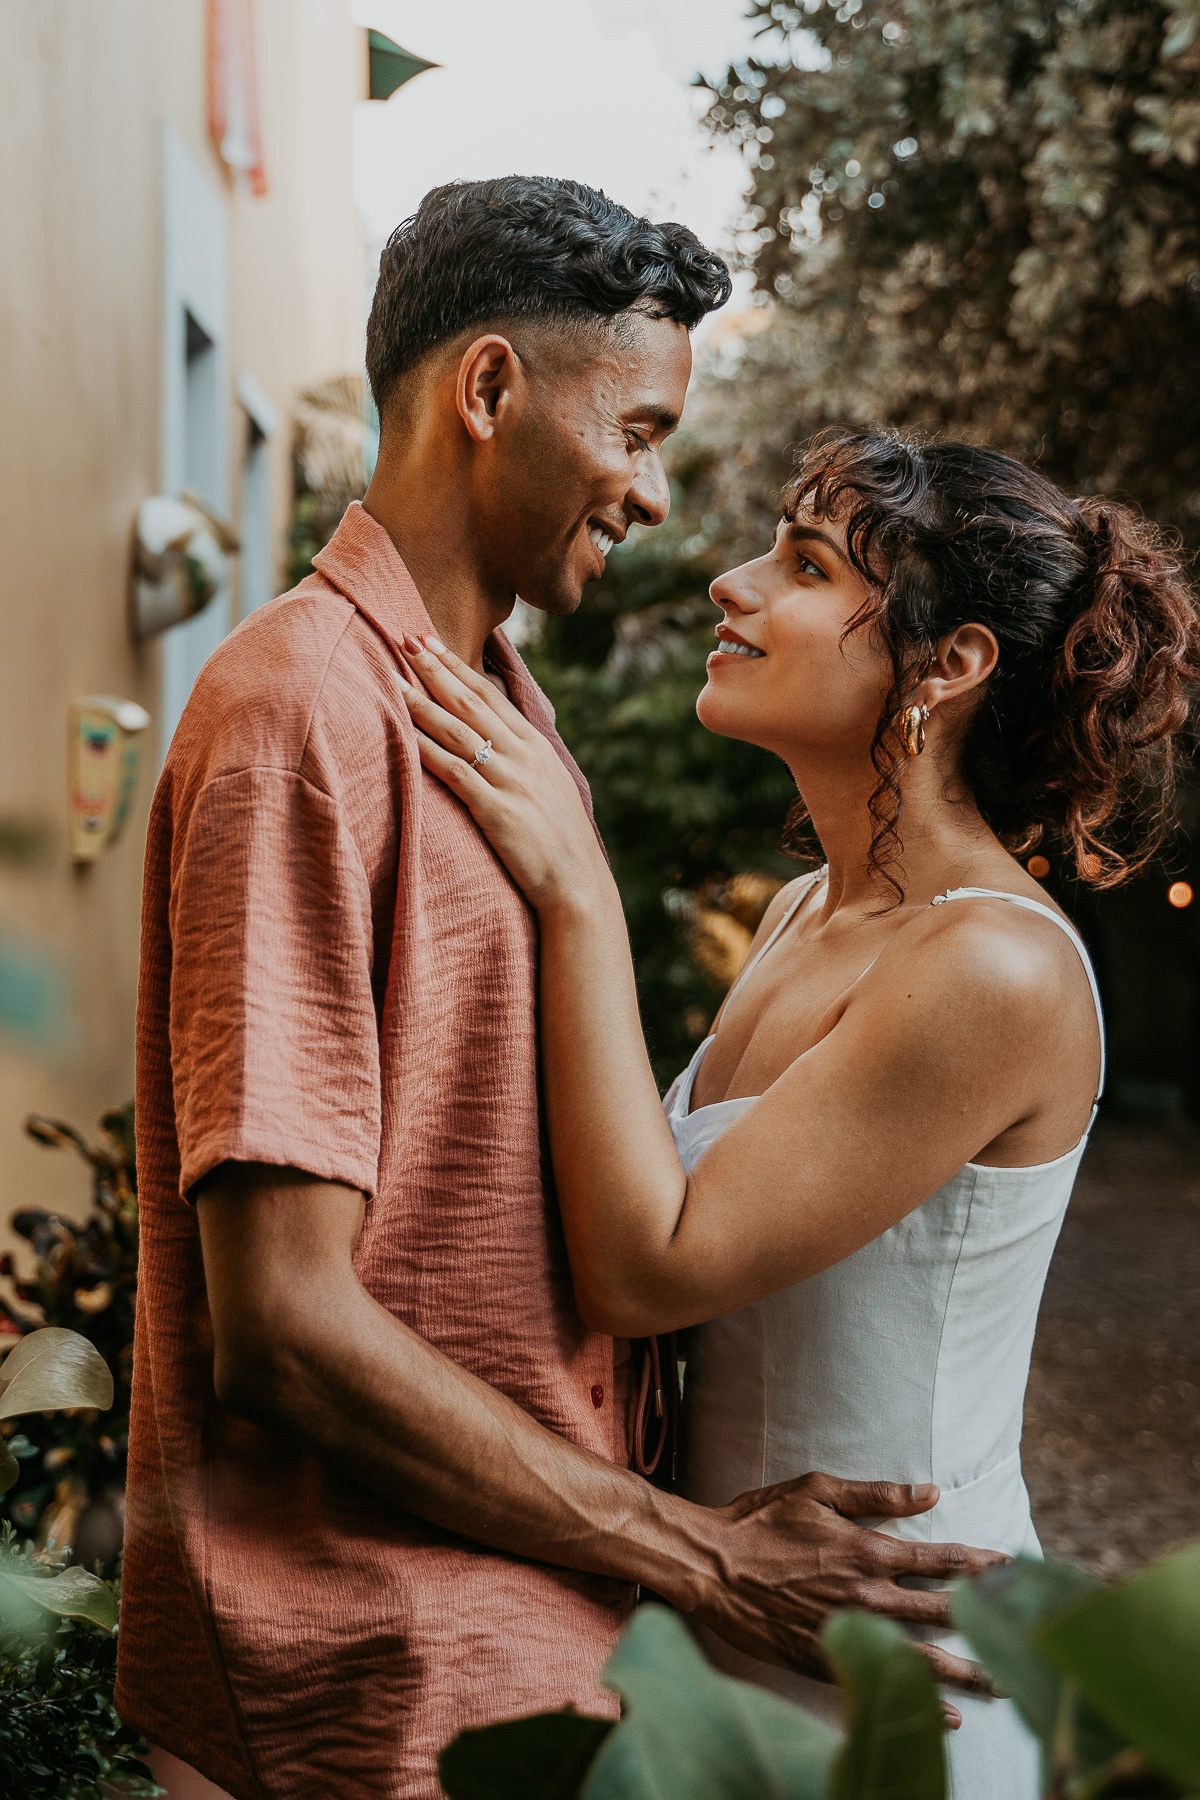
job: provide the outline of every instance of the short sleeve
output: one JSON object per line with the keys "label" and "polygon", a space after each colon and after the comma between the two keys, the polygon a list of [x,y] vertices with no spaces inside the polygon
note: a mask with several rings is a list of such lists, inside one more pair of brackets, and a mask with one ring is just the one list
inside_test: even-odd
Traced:
{"label": "short sleeve", "polygon": [[380,1134],[379,1042],[371,980],[372,938],[371,894],[360,856],[332,798],[289,770],[251,769],[212,780],[198,794],[173,862],[170,909],[171,966],[170,1043],[183,1194],[223,1160],[254,1161],[293,1167],[373,1193],[377,1176]]}

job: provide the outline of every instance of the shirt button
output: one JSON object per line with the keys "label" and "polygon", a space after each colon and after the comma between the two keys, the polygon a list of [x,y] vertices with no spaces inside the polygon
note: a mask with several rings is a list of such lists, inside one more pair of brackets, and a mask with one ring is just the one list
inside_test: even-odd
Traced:
{"label": "shirt button", "polygon": [[604,1400],[604,1388],[602,1383],[595,1383],[591,1389],[591,1397],[594,1408],[598,1409],[602,1407]]}

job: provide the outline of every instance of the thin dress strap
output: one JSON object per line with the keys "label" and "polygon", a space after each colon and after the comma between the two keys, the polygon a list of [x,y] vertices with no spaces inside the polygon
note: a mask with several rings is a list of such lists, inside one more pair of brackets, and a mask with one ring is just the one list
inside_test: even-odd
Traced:
{"label": "thin dress strap", "polygon": [[1066,934],[1077,951],[1089,984],[1095,1008],[1100,1038],[1100,1075],[1096,1098],[1097,1105],[1104,1091],[1106,1071],[1105,1027],[1100,994],[1090,957],[1080,935],[1070,923],[1052,908],[1030,897],[1004,891],[973,887],[966,887],[950,891],[935,898],[931,904],[940,905],[956,899],[982,897],[1001,899],[1029,911],[1043,915]]}
{"label": "thin dress strap", "polygon": [[803,885],[763,945],[741,969],[725,996],[724,1006],[740,984],[773,945],[786,927],[802,903],[813,890],[814,886],[827,871],[827,865],[813,872]]}

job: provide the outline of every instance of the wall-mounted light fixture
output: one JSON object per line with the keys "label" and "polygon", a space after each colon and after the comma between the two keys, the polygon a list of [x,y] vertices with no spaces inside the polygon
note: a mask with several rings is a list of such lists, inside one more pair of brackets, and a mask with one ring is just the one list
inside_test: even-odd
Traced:
{"label": "wall-mounted light fixture", "polygon": [[76,863],[89,863],[117,838],[131,805],[137,771],[140,735],[151,722],[149,713],[134,701],[103,695],[82,698],[71,705],[69,728],[70,814],[71,853]]}
{"label": "wall-mounted light fixture", "polygon": [[229,523],[195,495],[186,491],[182,499],[155,495],[142,502],[137,516],[132,591],[132,624],[135,637],[144,640],[203,611],[227,580],[227,557],[239,549],[239,540]]}

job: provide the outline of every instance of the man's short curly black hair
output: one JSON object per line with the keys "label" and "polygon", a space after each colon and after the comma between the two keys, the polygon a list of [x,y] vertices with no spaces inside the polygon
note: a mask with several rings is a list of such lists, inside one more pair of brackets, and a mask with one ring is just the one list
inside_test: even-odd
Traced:
{"label": "man's short curly black hair", "polygon": [[385,246],[367,331],[366,363],[372,391],[381,414],[399,381],[432,349],[470,327],[519,319],[571,322],[612,318],[634,307],[692,328],[730,296],[731,284],[726,266],[681,223],[652,224],[581,182],[555,178],[510,176],[491,180],[453,183],[429,191],[415,214],[399,226]]}

